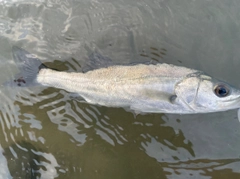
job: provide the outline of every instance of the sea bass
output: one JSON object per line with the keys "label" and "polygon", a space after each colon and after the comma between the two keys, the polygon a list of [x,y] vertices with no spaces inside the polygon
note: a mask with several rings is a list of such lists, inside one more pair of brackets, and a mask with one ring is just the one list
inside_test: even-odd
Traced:
{"label": "sea bass", "polygon": [[233,87],[226,83],[213,78],[200,71],[188,68],[166,64],[142,64],[126,66],[117,65],[93,70],[85,73],[77,72],[64,72],[58,71],[48,68],[32,55],[22,49],[17,47],[13,47],[13,56],[21,71],[13,81],[7,84],[18,86],[27,86],[36,84],[63,89],[71,93],[77,94],[90,104],[96,104],[109,107],[120,107],[129,108],[134,111],[148,113],[167,113],[188,114],[224,111],[237,108],[240,108],[240,90]]}

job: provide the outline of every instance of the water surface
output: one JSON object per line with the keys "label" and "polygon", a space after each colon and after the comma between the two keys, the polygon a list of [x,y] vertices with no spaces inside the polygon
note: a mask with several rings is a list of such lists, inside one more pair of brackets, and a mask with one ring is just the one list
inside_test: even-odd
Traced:
{"label": "water surface", "polygon": [[[120,108],[109,108],[92,105],[74,100],[66,91],[58,89],[38,86],[12,89],[1,85],[0,101],[0,124],[1,128],[0,137],[0,178],[61,178],[138,179],[142,178],[181,179],[191,178],[206,179],[240,178],[240,127],[235,110],[226,112],[196,115],[179,115],[153,114],[137,115]],[[239,87],[240,45],[240,16],[239,12],[240,2],[233,0],[210,1],[206,0],[198,1],[191,0],[173,1],[157,0],[105,0],[101,1],[77,0],[9,0],[0,2],[0,82],[2,83],[12,78],[18,71],[17,66],[13,61],[11,49],[13,45],[21,47],[35,55],[50,67],[60,70],[75,71],[82,72],[84,68],[92,65],[92,60],[100,54],[107,60],[111,59],[113,63],[120,64],[138,63],[149,61],[156,63],[163,62],[202,70],[214,77],[228,82]]]}

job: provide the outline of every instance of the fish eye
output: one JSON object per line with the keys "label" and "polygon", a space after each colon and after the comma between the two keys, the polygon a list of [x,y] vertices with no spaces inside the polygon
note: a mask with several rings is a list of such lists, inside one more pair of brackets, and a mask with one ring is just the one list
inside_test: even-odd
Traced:
{"label": "fish eye", "polygon": [[220,97],[224,97],[228,96],[228,95],[230,91],[228,87],[226,85],[220,84],[221,85],[217,85],[214,90],[216,96]]}

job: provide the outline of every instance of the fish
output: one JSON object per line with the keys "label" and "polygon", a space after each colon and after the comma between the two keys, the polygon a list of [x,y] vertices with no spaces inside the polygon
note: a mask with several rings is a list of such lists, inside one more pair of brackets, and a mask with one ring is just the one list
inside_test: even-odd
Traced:
{"label": "fish", "polygon": [[[39,85],[61,89],[80,97],[90,104],[111,107],[119,107],[132,110],[138,113],[161,113],[184,114],[191,114],[217,112],[240,108],[240,90],[227,83],[212,77],[199,70],[164,63],[152,64],[118,65],[114,65],[96,69],[85,72],[68,72],[55,70],[47,67],[37,58],[33,55],[19,47],[13,46],[13,57],[18,65],[20,72],[14,80],[7,82],[8,85],[13,86],[27,87],[34,85]],[[240,111],[238,111],[238,117],[240,120]]]}

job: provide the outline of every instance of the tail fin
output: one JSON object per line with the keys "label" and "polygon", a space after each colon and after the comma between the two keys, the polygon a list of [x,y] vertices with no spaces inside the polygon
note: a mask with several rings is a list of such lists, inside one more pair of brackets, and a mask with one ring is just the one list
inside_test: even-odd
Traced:
{"label": "tail fin", "polygon": [[33,55],[19,47],[13,46],[12,48],[13,56],[14,60],[18,66],[20,73],[15,76],[15,79],[4,83],[4,85],[9,86],[22,86],[20,87],[32,86],[36,84],[36,80],[35,80],[39,71],[44,68],[46,68],[46,66],[41,63],[39,59],[33,56]]}

